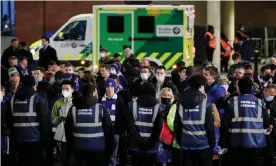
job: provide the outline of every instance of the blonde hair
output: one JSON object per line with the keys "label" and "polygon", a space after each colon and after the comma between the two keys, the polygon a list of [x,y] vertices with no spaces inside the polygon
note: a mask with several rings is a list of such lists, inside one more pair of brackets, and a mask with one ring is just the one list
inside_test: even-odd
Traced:
{"label": "blonde hair", "polygon": [[171,96],[171,105],[174,101],[174,96],[172,91],[171,88],[166,87],[162,89],[159,94],[158,101],[160,103],[161,103],[161,99],[164,92],[169,92]]}

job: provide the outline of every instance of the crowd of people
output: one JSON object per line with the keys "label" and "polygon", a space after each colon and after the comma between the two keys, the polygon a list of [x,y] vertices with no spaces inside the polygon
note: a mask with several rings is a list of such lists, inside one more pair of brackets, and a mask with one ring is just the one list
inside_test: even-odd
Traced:
{"label": "crowd of people", "polygon": [[58,61],[55,50],[48,45],[49,38],[43,37],[43,47],[40,52],[37,66],[29,54],[20,53],[17,47],[19,39],[13,39],[9,48],[5,50],[1,60],[1,152],[3,165],[36,166],[57,164],[61,166],[67,166],[73,163],[82,166],[105,166],[126,165],[130,162],[132,166],[168,165],[177,166],[209,166],[213,165],[232,166],[271,166],[275,160],[276,144],[276,58],[272,57],[261,69],[259,73],[253,73],[252,66],[242,60],[240,53],[234,53],[232,57],[234,64],[230,66],[227,77],[222,77],[215,66],[211,62],[207,61],[196,63],[192,66],[186,66],[184,61],[177,62],[177,68],[172,71],[170,77],[164,66],[159,66],[153,70],[148,59],[137,60],[130,48],[124,50],[125,61],[120,65],[120,54],[115,54],[111,60],[107,55],[107,49],[101,48],[100,52],[100,66],[97,75],[81,67],[75,73],[75,66],[66,61]]}

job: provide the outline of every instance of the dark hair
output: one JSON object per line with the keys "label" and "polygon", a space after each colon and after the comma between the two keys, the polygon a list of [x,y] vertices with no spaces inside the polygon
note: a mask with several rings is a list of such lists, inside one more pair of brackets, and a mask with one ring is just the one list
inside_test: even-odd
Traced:
{"label": "dark hair", "polygon": [[110,71],[110,66],[106,64],[102,64],[100,68],[104,68],[109,71]]}
{"label": "dark hair", "polygon": [[82,96],[88,97],[93,95],[93,92],[96,90],[96,86],[94,84],[90,83],[87,83],[83,85],[81,89]]}
{"label": "dark hair", "polygon": [[166,68],[162,65],[158,66],[157,70],[162,70],[163,68],[166,72]]}
{"label": "dark hair", "polygon": [[275,70],[276,69],[276,65],[272,64],[269,64],[271,65],[267,65],[269,66],[271,70]]}
{"label": "dark hair", "polygon": [[83,71],[83,73],[86,69],[83,67],[82,67],[77,70],[79,71]]}
{"label": "dark hair", "polygon": [[195,74],[195,68],[192,66],[188,66],[186,70],[186,74],[187,76],[191,76]]}
{"label": "dark hair", "polygon": [[242,77],[238,82],[238,86],[241,94],[251,94],[253,83],[254,82],[250,79],[252,78],[246,77]]}
{"label": "dark hair", "polygon": [[65,67],[75,67],[69,62],[67,63],[65,63]]}
{"label": "dark hair", "polygon": [[61,61],[59,65],[64,65],[67,66],[65,65],[71,63],[68,61]]}
{"label": "dark hair", "polygon": [[118,53],[115,53],[113,56],[113,58],[116,58],[122,56]]}
{"label": "dark hair", "polygon": [[241,55],[239,53],[235,52],[234,54],[233,52],[232,59],[234,61],[238,59],[241,59]]}
{"label": "dark hair", "polygon": [[181,71],[188,69],[184,66],[180,66],[178,72],[183,72]]}
{"label": "dark hair", "polygon": [[199,74],[195,74],[197,75],[194,75],[189,78],[188,79],[187,81],[189,86],[193,89],[197,89],[198,90],[201,86],[205,86],[207,83],[207,79],[203,76]]}
{"label": "dark hair", "polygon": [[218,74],[218,69],[216,67],[212,66],[208,67],[205,67],[204,69],[205,71],[209,71],[211,76],[216,77]]}
{"label": "dark hair", "polygon": [[186,63],[185,65],[185,61],[184,63],[181,59],[181,61],[178,61],[176,64],[177,68],[184,67],[185,67]]}
{"label": "dark hair", "polygon": [[17,38],[13,38],[11,41],[12,44],[14,41],[18,41],[18,39]]}
{"label": "dark hair", "polygon": [[62,73],[64,72],[58,71],[57,71],[54,76],[55,80],[62,80],[64,74]]}
{"label": "dark hair", "polygon": [[115,80],[118,80],[118,76],[114,74],[110,74],[109,78],[111,78]]}
{"label": "dark hair", "polygon": [[269,84],[264,88],[267,89],[272,89],[276,90],[276,85],[274,84]]}
{"label": "dark hair", "polygon": [[21,41],[20,44],[22,47],[26,47],[27,45],[28,44],[24,41]]}
{"label": "dark hair", "polygon": [[45,36],[42,36],[41,39],[45,39],[49,44],[49,38]]}
{"label": "dark hair", "polygon": [[33,71],[38,70],[42,73],[45,73],[45,69],[42,67],[36,67],[31,70]]}
{"label": "dark hair", "polygon": [[90,71],[84,71],[84,77],[87,79],[88,83],[92,83],[92,84],[96,85],[96,81],[93,75]]}
{"label": "dark hair", "polygon": [[74,88],[74,83],[72,81],[68,80],[63,80],[61,84],[61,86],[66,85],[70,85],[73,90]]}
{"label": "dark hair", "polygon": [[266,65],[264,66],[262,66],[260,70],[262,73],[266,70],[271,69],[270,66]]}
{"label": "dark hair", "polygon": [[146,82],[141,85],[140,94],[153,96],[154,98],[156,96],[154,86],[153,87],[152,83]]}
{"label": "dark hair", "polygon": [[248,69],[252,70],[252,66],[249,64],[245,65],[244,68],[246,70],[250,70]]}
{"label": "dark hair", "polygon": [[48,64],[48,66],[51,66],[56,65],[58,64],[54,61],[50,61]]}

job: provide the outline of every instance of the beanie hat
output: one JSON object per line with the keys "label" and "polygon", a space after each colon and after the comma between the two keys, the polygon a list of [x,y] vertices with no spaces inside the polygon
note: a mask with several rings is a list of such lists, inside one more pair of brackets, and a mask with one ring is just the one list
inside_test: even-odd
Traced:
{"label": "beanie hat", "polygon": [[105,82],[104,86],[105,85],[104,87],[107,88],[109,86],[114,86],[112,87],[116,88],[116,83],[114,79],[110,78],[108,78]]}
{"label": "beanie hat", "polygon": [[37,83],[36,79],[32,76],[30,75],[25,75],[27,76],[23,76],[22,79],[22,86],[27,87],[32,87],[36,85]]}
{"label": "beanie hat", "polygon": [[117,64],[114,63],[109,66],[113,68],[117,71],[115,72],[118,73],[119,72],[119,68]]}
{"label": "beanie hat", "polygon": [[12,67],[8,69],[8,74],[10,78],[13,74],[15,74],[20,75],[16,68],[14,67]]}

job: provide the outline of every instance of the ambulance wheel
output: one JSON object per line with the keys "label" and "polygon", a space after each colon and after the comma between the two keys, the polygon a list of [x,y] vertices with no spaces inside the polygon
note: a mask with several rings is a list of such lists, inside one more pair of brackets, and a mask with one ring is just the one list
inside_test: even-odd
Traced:
{"label": "ambulance wheel", "polygon": [[159,65],[154,62],[151,62],[150,60],[150,65],[152,72],[154,72],[155,73],[157,69],[159,66]]}

